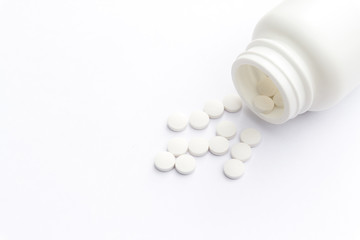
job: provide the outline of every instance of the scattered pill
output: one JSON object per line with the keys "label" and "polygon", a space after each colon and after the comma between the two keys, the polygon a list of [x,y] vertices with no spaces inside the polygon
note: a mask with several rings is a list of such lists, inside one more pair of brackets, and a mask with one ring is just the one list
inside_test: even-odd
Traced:
{"label": "scattered pill", "polygon": [[210,139],[209,144],[209,148],[211,153],[218,156],[223,155],[228,151],[229,147],[229,141],[225,138],[221,136],[217,136]]}
{"label": "scattered pill", "polygon": [[184,114],[180,113],[172,113],[168,118],[167,122],[168,128],[172,130],[177,132],[182,131],[186,128],[188,121],[187,117]]}
{"label": "scattered pill", "polygon": [[237,112],[242,108],[242,101],[240,97],[241,96],[235,95],[229,95],[223,98],[223,103],[225,110],[232,113]]}
{"label": "scattered pill", "polygon": [[274,102],[270,97],[262,95],[259,95],[254,98],[254,103],[253,101],[254,106],[259,112],[264,113],[269,113],[273,110],[274,106]]}
{"label": "scattered pill", "polygon": [[173,154],[169,152],[159,152],[155,157],[154,164],[157,169],[164,172],[169,171],[173,169],[175,164],[175,158]]}
{"label": "scattered pill", "polygon": [[205,155],[208,151],[209,147],[209,143],[208,139],[200,137],[193,137],[189,142],[189,146],[188,148],[189,152],[191,155],[199,157]]}
{"label": "scattered pill", "polygon": [[260,95],[264,95],[270,97],[274,96],[277,90],[277,88],[276,86],[270,78],[267,77],[261,80],[257,83],[257,90]]}
{"label": "scattered pill", "polygon": [[167,147],[168,152],[172,153],[175,157],[179,156],[186,153],[188,149],[188,143],[185,139],[181,138],[173,138],[168,142]]}
{"label": "scattered pill", "polygon": [[221,101],[214,100],[206,102],[203,111],[208,114],[210,118],[218,118],[223,114],[224,110],[224,106]]}
{"label": "scattered pill", "polygon": [[209,123],[209,115],[202,111],[196,111],[192,113],[189,119],[189,122],[192,128],[199,130],[203,129],[207,127]]}
{"label": "scattered pill", "polygon": [[231,149],[231,157],[234,159],[240,160],[244,162],[250,159],[252,154],[252,150],[250,146],[248,144],[239,142],[240,143],[236,143]]}
{"label": "scattered pill", "polygon": [[[174,168],[181,174],[187,175],[193,172],[196,167],[196,161],[194,157],[199,157],[204,155],[209,151],[213,154],[219,156],[223,155],[229,151],[229,140],[233,138],[237,132],[236,125],[231,121],[225,120],[218,123],[216,127],[216,136],[209,140],[202,137],[194,137],[188,143],[186,139],[180,137],[176,137],[167,142],[167,150],[157,154],[154,159],[154,165],[157,170],[164,172],[169,171]],[[225,110],[229,112],[238,112],[242,107],[242,101],[240,96],[234,94],[224,97],[222,102],[216,101],[210,101],[206,102],[203,111],[196,111],[191,114],[189,118],[182,113],[176,112],[170,115],[167,120],[167,125],[170,130],[177,132],[183,131],[187,126],[188,122],[191,127],[198,130],[206,128],[209,124],[211,118],[219,118]],[[244,173],[245,168],[244,163],[252,157],[252,147],[258,146],[262,139],[262,135],[255,129],[249,128],[243,130],[240,134],[240,142],[233,145],[230,152],[231,158],[223,166],[223,171],[226,177],[233,179],[239,179]],[[271,112],[275,107],[284,107],[282,96],[276,88],[275,84],[268,78],[263,80],[258,83],[257,87],[259,95],[254,98],[253,106],[260,112],[265,113]],[[273,94],[273,88],[275,88],[275,92]]]}
{"label": "scattered pill", "polygon": [[278,107],[284,107],[284,105],[282,97],[280,92],[277,92],[273,98],[274,104]]}
{"label": "scattered pill", "polygon": [[245,167],[243,162],[239,160],[235,159],[229,159],[224,165],[223,171],[224,171],[225,176],[229,178],[234,180],[240,178],[244,173]]}
{"label": "scattered pill", "polygon": [[262,138],[260,132],[255,129],[251,128],[249,128],[244,130],[243,130],[240,135],[240,139],[242,143],[243,142],[247,144],[251,147],[255,147],[256,146],[260,143]]}
{"label": "scattered pill", "polygon": [[196,163],[195,158],[187,154],[186,154],[178,157],[175,162],[175,169],[180,173],[186,175],[191,173],[195,170],[196,166]]}
{"label": "scattered pill", "polygon": [[216,130],[216,134],[220,136],[224,137],[228,139],[232,139],[236,134],[237,131],[236,126],[233,122],[225,120],[226,121],[222,121],[217,125]]}

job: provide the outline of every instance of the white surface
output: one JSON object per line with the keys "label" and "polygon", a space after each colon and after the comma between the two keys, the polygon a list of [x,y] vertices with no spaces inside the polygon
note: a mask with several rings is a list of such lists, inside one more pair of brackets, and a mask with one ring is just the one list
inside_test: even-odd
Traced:
{"label": "white surface", "polygon": [[241,160],[235,159],[230,159],[225,162],[223,170],[226,177],[227,176],[229,178],[234,180],[239,178],[244,174],[245,168],[244,164]]}
{"label": "white surface", "polygon": [[170,130],[177,132],[182,131],[186,128],[188,121],[188,117],[181,113],[172,113],[168,118],[167,124]]}
{"label": "white surface", "polygon": [[254,147],[260,144],[261,140],[262,140],[262,136],[259,130],[252,128],[248,128],[243,130],[240,132],[240,141],[245,143],[252,147]]}
{"label": "white surface", "polygon": [[205,155],[208,151],[209,146],[209,142],[207,138],[201,137],[193,137],[189,142],[189,146],[188,148],[189,152],[191,155],[199,157]]}
{"label": "white surface", "polygon": [[195,158],[188,154],[184,154],[186,155],[182,155],[177,158],[175,164],[175,169],[180,173],[184,175],[186,175],[190,174],[195,170],[196,166],[196,162]]}
{"label": "white surface", "polygon": [[171,153],[176,157],[186,153],[188,149],[188,143],[186,139],[180,137],[176,137],[169,140],[167,146],[167,150]]}
{"label": "white surface", "polygon": [[209,148],[210,152],[214,154],[215,155],[219,156],[223,155],[228,152],[229,146],[229,139],[228,141],[225,137],[219,136],[215,136],[209,140]]}
{"label": "white surface", "polygon": [[231,122],[233,121],[223,120],[216,126],[216,134],[223,137],[227,138],[229,140],[233,138],[236,135],[237,131],[235,123]]}
{"label": "white surface", "polygon": [[252,154],[252,150],[250,146],[248,144],[240,142],[238,142],[231,147],[231,152],[230,150],[231,156],[232,158],[240,160],[244,162],[245,162],[250,159]]}
{"label": "white surface", "polygon": [[[245,108],[238,113],[224,113],[221,119],[212,120],[207,130],[196,131],[188,127],[184,132],[174,133],[166,127],[167,116],[176,110],[188,115],[193,111],[201,109],[206,100],[214,98],[219,99],[234,91],[230,76],[231,63],[248,43],[254,25],[262,15],[278,2],[274,0],[200,1],[92,1],[14,1],[0,1],[0,240],[41,240],[60,239],[112,240],[175,239],[238,240],[240,236],[247,240],[335,240],[339,239],[354,240],[360,239],[360,197],[359,193],[360,173],[360,107],[360,88],[355,91],[337,106],[326,112],[304,114],[280,126],[273,126],[258,119]],[[252,159],[246,163],[246,174],[237,181],[228,180],[222,173],[223,164],[230,158],[229,154],[220,157],[209,154],[197,159],[197,170],[189,176],[182,176],[175,171],[162,173],[153,168],[153,158],[160,151],[165,150],[167,141],[173,137],[215,136],[215,124],[224,119],[235,121],[238,129],[256,127],[263,135],[263,143],[254,150]]]}
{"label": "white surface", "polygon": [[173,154],[169,152],[160,152],[155,156],[154,163],[155,167],[160,171],[167,172],[165,171],[169,171],[173,169],[175,165],[175,158]]}
{"label": "white surface", "polygon": [[224,111],[224,107],[222,102],[218,100],[210,100],[205,103],[203,111],[208,114],[210,118],[215,119],[221,117]]}
{"label": "white surface", "polygon": [[242,101],[239,95],[232,94],[224,97],[223,100],[224,109],[229,112],[234,113],[239,111],[242,107]]}
{"label": "white surface", "polygon": [[209,117],[205,112],[201,111],[194,111],[190,116],[189,122],[192,128],[197,129],[195,130],[200,130],[205,129],[208,125],[210,121]]}

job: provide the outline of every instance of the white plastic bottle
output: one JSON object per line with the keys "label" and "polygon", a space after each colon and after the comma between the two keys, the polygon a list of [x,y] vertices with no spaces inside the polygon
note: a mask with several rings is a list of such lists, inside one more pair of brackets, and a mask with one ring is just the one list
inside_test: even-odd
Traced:
{"label": "white plastic bottle", "polygon": [[[247,50],[238,57],[232,66],[232,74],[234,85],[248,107],[261,118],[271,123],[281,124],[307,111],[319,111],[327,109],[336,104],[360,83],[360,0],[286,0],[262,18],[257,25],[253,34],[253,41],[248,45]],[[258,82],[265,77],[270,78],[276,86],[282,97],[284,103],[284,107],[276,107],[269,113],[261,113],[253,105],[253,100],[258,94],[256,88]]]}

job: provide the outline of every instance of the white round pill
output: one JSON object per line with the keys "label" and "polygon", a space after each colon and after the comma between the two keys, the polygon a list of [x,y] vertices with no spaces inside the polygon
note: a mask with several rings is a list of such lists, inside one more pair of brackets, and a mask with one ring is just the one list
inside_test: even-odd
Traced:
{"label": "white round pill", "polygon": [[209,142],[208,139],[200,137],[194,137],[189,141],[189,145],[188,149],[191,155],[199,157],[205,155],[208,151],[209,146]]}
{"label": "white round pill", "polygon": [[252,154],[252,150],[250,146],[248,144],[239,142],[234,145],[233,146],[231,149],[231,157],[234,159],[240,160],[244,162],[250,159]]}
{"label": "white round pill", "polygon": [[277,88],[276,86],[270,78],[266,77],[264,79],[260,80],[257,84],[257,90],[260,95],[264,95],[270,97],[274,96],[277,90]]}
{"label": "white round pill", "polygon": [[225,138],[221,136],[217,136],[210,139],[209,144],[209,149],[212,154],[220,156],[221,155],[223,155],[228,151],[229,147],[229,141]]}
{"label": "white round pill", "polygon": [[224,165],[223,171],[224,171],[225,176],[229,178],[234,180],[239,178],[244,174],[245,168],[244,164],[242,161],[235,159],[229,159]]}
{"label": "white round pill", "polygon": [[255,97],[253,102],[254,106],[259,112],[264,113],[269,113],[273,110],[274,106],[274,102],[270,97],[262,95],[259,95]]}
{"label": "white round pill", "polygon": [[175,169],[180,173],[186,175],[191,173],[195,170],[196,166],[196,163],[195,158],[187,154],[186,154],[178,157],[175,162]]}
{"label": "white round pill", "polygon": [[203,111],[208,114],[210,118],[218,118],[223,114],[224,110],[224,106],[221,101],[214,100],[206,102]]}
{"label": "white round pill", "polygon": [[208,125],[210,120],[209,119],[209,115],[202,111],[196,111],[192,113],[189,119],[189,122],[192,128],[199,130],[206,128]]}
{"label": "white round pill", "polygon": [[176,157],[186,153],[188,149],[188,143],[185,139],[181,138],[174,138],[170,140],[169,139],[167,146],[168,153],[169,152],[171,153]]}
{"label": "white round pill", "polygon": [[169,152],[160,152],[155,156],[154,163],[155,167],[160,171],[164,171],[163,172],[169,171],[173,169],[175,164],[175,158],[173,154]]}
{"label": "white round pill", "polygon": [[273,98],[274,104],[278,107],[284,107],[284,105],[282,97],[280,93],[281,92],[277,92]]}
{"label": "white round pill", "polygon": [[216,134],[220,136],[224,137],[228,139],[232,139],[236,134],[237,131],[236,126],[233,122],[225,120],[226,121],[221,121],[216,127]]}
{"label": "white round pill", "polygon": [[223,98],[223,103],[225,110],[232,113],[237,112],[242,108],[242,101],[240,97],[241,96],[235,95],[229,95]]}
{"label": "white round pill", "polygon": [[182,131],[186,128],[188,121],[187,117],[184,114],[180,113],[177,112],[172,114],[168,117],[167,124],[168,128],[172,130],[177,132]]}
{"label": "white round pill", "polygon": [[249,128],[244,130],[243,130],[240,135],[240,139],[242,143],[243,142],[247,144],[251,147],[255,147],[256,146],[260,143],[262,138],[260,132],[255,129],[251,128]]}

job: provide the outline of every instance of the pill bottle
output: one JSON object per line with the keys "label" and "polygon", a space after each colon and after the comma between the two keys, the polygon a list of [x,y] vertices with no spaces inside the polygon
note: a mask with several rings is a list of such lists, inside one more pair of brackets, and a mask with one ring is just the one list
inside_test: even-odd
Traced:
{"label": "pill bottle", "polygon": [[[360,0],[286,0],[276,7],[262,18],[255,28],[252,39],[245,52],[239,55],[232,66],[232,77],[235,87],[247,106],[262,119],[273,124],[281,124],[307,111],[320,111],[328,109],[337,103],[354,89],[360,82]],[[283,107],[275,106],[271,112],[264,113],[255,108],[253,102],[255,97],[259,95],[256,85],[264,78],[270,79],[275,85],[283,101]]]}

